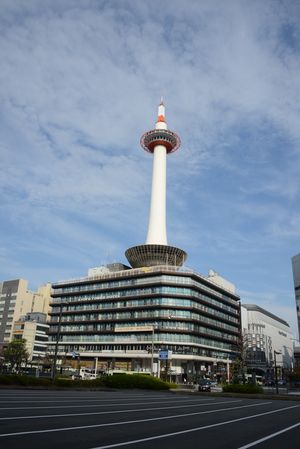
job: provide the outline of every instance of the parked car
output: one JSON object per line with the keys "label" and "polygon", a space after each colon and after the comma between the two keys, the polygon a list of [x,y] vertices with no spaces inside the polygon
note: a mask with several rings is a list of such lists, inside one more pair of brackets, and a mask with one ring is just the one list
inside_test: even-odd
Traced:
{"label": "parked car", "polygon": [[206,391],[210,392],[211,390],[211,381],[207,379],[201,379],[198,384],[198,391]]}

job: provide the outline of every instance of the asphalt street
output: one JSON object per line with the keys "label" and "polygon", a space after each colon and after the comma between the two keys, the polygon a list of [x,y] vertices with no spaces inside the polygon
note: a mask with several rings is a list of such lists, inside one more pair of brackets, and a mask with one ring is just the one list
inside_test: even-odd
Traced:
{"label": "asphalt street", "polygon": [[194,394],[176,394],[168,392],[126,391],[65,391],[37,390],[0,390],[0,449],[28,448],[33,449],[100,449],[120,447],[138,449],[217,449],[276,448],[299,447],[300,437],[300,401],[287,401],[263,399],[243,399]]}

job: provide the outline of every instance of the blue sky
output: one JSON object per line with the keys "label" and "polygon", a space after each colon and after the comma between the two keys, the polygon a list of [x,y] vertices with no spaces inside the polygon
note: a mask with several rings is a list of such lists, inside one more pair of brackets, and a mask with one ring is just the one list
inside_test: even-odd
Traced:
{"label": "blue sky", "polygon": [[145,242],[150,195],[152,157],[140,149],[139,140],[143,132],[154,127],[157,105],[162,94],[165,100],[169,128],[181,135],[181,149],[168,157],[168,242],[189,252],[187,265],[206,275],[210,267],[235,284],[243,302],[255,303],[287,320],[296,334],[296,316],[290,256],[300,252],[300,119],[300,3],[296,1],[138,0],[95,1],[81,0],[2,0],[0,6],[0,149],[1,161],[0,184],[0,279],[27,278],[32,289],[43,283],[86,275],[88,268],[115,261],[126,262],[124,253],[127,248]]}

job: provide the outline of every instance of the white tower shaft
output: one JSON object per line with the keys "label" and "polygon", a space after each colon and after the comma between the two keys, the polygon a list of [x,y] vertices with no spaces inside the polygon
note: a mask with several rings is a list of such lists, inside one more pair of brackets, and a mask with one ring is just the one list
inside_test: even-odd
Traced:
{"label": "white tower shaft", "polygon": [[149,221],[146,244],[156,244],[167,245],[166,216],[166,156],[167,154],[165,145],[157,145],[154,150],[153,159],[152,187],[151,194],[151,199]]}
{"label": "white tower shaft", "polygon": [[[153,166],[152,181],[151,198],[148,231],[146,240],[146,244],[156,244],[167,245],[166,216],[166,162],[167,150],[164,145],[159,144],[155,146],[153,153]],[[158,116],[155,129],[167,129],[167,125],[165,121],[165,107],[162,100],[158,108]]]}
{"label": "white tower shaft", "polygon": [[141,145],[144,150],[153,155],[153,166],[151,196],[148,230],[145,244],[131,247],[126,250],[125,254],[132,268],[137,268],[159,266],[166,266],[181,267],[184,263],[187,257],[186,252],[176,247],[168,245],[167,241],[166,220],[166,167],[167,155],[176,151],[180,146],[180,139],[178,135],[168,129],[165,118],[165,107],[162,100],[158,108],[158,115],[155,128],[144,133],[140,140]]}

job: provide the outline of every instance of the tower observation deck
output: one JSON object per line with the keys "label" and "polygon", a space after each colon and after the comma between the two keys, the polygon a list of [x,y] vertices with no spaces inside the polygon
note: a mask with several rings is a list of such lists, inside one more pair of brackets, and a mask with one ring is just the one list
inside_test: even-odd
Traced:
{"label": "tower observation deck", "polygon": [[175,152],[180,146],[180,139],[178,135],[168,129],[165,117],[165,106],[161,100],[158,110],[158,115],[155,128],[143,134],[140,142],[143,149],[148,152],[153,154],[153,161],[152,184],[148,231],[145,244],[129,248],[125,253],[126,257],[133,268],[147,267],[161,265],[182,266],[187,257],[187,253],[179,248],[168,245],[167,239],[166,222],[166,158],[167,154]]}

